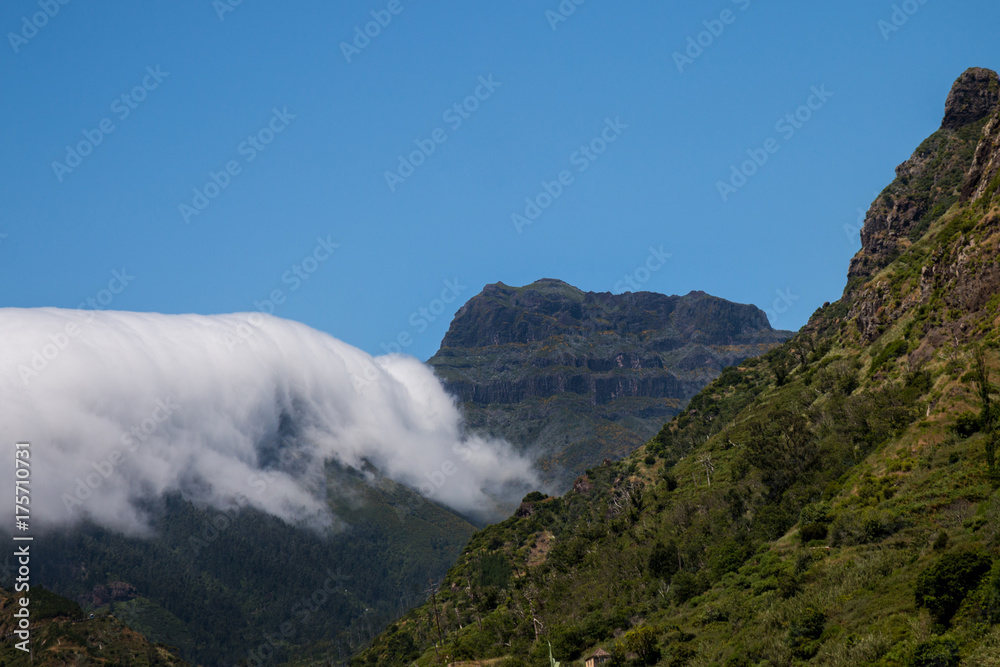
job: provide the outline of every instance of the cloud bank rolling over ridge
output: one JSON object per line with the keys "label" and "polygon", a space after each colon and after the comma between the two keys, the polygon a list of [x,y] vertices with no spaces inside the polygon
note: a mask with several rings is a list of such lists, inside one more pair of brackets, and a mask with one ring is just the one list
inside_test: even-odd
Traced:
{"label": "cloud bank rolling over ridge", "polygon": [[[375,357],[303,324],[255,313],[210,316],[67,310],[1,308],[0,315],[0,437],[8,448],[18,441],[31,441],[31,514],[34,525],[63,526],[87,517],[106,527],[134,534],[149,530],[144,502],[172,492],[219,509],[248,504],[289,521],[334,527],[339,523],[326,507],[327,487],[324,465],[330,459],[358,468],[368,461],[384,474],[440,503],[473,516],[490,517],[499,502],[512,502],[539,483],[530,461],[502,442],[464,434],[461,412],[429,368],[415,358],[395,355]],[[0,493],[13,497],[13,458],[1,467]]]}

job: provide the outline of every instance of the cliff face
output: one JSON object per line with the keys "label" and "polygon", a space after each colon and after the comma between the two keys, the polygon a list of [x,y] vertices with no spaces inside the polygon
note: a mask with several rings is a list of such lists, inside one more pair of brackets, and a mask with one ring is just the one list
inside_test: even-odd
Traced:
{"label": "cliff face", "polygon": [[[965,243],[938,243],[924,252],[910,252],[955,203],[980,201],[980,207],[987,207],[997,188],[1000,169],[1000,77],[991,70],[973,68],[960,75],[948,96],[942,127],[923,143],[911,158],[897,168],[897,178],[878,196],[868,213],[861,235],[862,247],[850,264],[845,298],[850,307],[848,318],[855,320],[862,341],[873,341],[912,307],[930,303],[936,293],[943,294],[942,305],[965,312],[979,310],[1000,286],[996,264],[975,259],[983,251]],[[903,252],[911,255],[908,270],[914,275],[902,275],[899,265],[887,274],[885,268]],[[968,224],[950,225],[961,235],[972,229],[974,213],[967,211]],[[953,337],[966,331],[956,317]]]}
{"label": "cliff face", "polygon": [[464,403],[470,426],[507,439],[519,447],[541,452],[543,465],[557,485],[565,488],[581,471],[605,458],[618,459],[650,438],[723,368],[764,352],[787,338],[791,333],[772,330],[764,313],[753,306],[732,303],[700,292],[675,297],[647,292],[620,294],[584,292],[559,280],[543,279],[519,289],[499,283],[488,285],[458,311],[438,353],[428,361],[452,392]]}
{"label": "cliff face", "polygon": [[[947,98],[944,117],[940,129],[925,140],[907,161],[896,168],[896,178],[875,200],[867,213],[861,233],[862,249],[851,261],[845,295],[853,295],[860,285],[886,267],[904,250],[918,240],[964,193],[968,173],[974,162],[980,163],[984,174],[998,166],[975,154],[985,126],[996,110],[1000,94],[1000,78],[994,71],[972,67],[959,77]],[[854,313],[869,321],[871,313]],[[876,331],[870,328],[865,334],[870,338]]]}

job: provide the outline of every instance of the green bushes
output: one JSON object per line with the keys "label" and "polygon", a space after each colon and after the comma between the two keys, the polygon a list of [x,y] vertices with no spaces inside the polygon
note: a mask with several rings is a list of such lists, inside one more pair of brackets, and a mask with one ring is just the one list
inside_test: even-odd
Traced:
{"label": "green bushes", "polygon": [[873,375],[879,371],[884,365],[895,360],[909,351],[909,343],[905,340],[897,340],[890,343],[879,353],[874,357],[868,374]]}
{"label": "green bushes", "polygon": [[828,529],[826,525],[822,523],[812,523],[803,525],[800,529],[800,537],[803,544],[807,544],[810,542],[817,540],[825,540],[828,535]]}
{"label": "green bushes", "polygon": [[686,571],[679,571],[674,574],[671,580],[670,588],[674,601],[678,604],[682,604],[704,591],[704,587],[693,573]]}
{"label": "green bushes", "polygon": [[819,649],[821,637],[825,628],[827,619],[824,613],[812,607],[808,607],[802,614],[793,618],[789,628],[788,641],[794,655],[801,659],[807,660],[813,657]]}
{"label": "green bushes", "polygon": [[830,528],[832,546],[853,546],[878,542],[892,535],[905,526],[905,522],[900,516],[892,512],[871,508],[866,508],[859,511],[846,511],[837,516]]}
{"label": "green bushes", "polygon": [[915,599],[917,607],[926,607],[938,623],[948,625],[968,593],[977,587],[984,575],[989,572],[992,564],[990,557],[982,552],[965,551],[956,553],[946,554],[920,574],[916,582]]}
{"label": "green bushes", "polygon": [[909,662],[909,667],[954,667],[960,664],[960,654],[958,645],[953,639],[938,637],[918,644]]}
{"label": "green bushes", "polygon": [[985,614],[989,622],[995,624],[1000,622],[1000,561],[992,569],[984,590],[983,606]]}
{"label": "green bushes", "polygon": [[676,545],[673,541],[666,545],[659,542],[654,545],[648,560],[648,568],[651,576],[665,580],[669,580],[676,573],[679,568],[678,561],[678,550]]}
{"label": "green bushes", "polygon": [[970,437],[979,431],[980,427],[980,420],[979,416],[972,412],[964,412],[959,414],[953,427],[953,431],[960,437],[964,439]]}
{"label": "green bushes", "polygon": [[494,553],[485,555],[480,559],[479,566],[479,586],[486,587],[494,586],[501,589],[507,588],[511,574],[511,567],[507,560],[502,554]]}

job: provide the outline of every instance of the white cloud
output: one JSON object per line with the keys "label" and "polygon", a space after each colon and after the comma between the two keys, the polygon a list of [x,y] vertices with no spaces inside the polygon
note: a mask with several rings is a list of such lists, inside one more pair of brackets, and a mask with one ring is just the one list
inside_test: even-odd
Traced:
{"label": "white cloud", "polygon": [[[147,530],[143,502],[177,490],[194,501],[225,509],[237,501],[289,520],[335,525],[327,507],[324,462],[331,459],[356,467],[367,460],[389,477],[461,512],[487,517],[499,502],[510,502],[538,483],[530,461],[503,443],[465,435],[459,410],[428,367],[410,356],[375,357],[305,325],[255,313],[212,316],[0,308],[0,440],[11,453],[15,441],[31,441],[31,511],[34,524],[63,525],[87,516],[107,527],[133,533]],[[13,497],[13,453],[3,458],[0,494]]]}

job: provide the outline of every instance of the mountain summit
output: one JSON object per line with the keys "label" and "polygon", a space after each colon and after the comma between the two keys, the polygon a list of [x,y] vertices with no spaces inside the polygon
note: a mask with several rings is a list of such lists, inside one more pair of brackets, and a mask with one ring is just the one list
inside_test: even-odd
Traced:
{"label": "mountain summit", "polygon": [[970,68],[959,77],[948,95],[941,127],[921,144],[909,159],[896,168],[896,178],[875,200],[867,212],[861,232],[862,248],[851,261],[845,295],[851,295],[861,283],[889,264],[904,249],[919,239],[963,194],[963,186],[990,116],[994,115],[1000,98],[1000,77],[990,69]]}
{"label": "mountain summit", "polygon": [[491,283],[459,309],[438,351],[428,362],[464,405],[470,427],[501,437],[536,454],[556,485],[565,489],[585,468],[606,458],[618,459],[642,444],[725,367],[762,353],[789,337],[791,333],[772,329],[764,312],[752,305],[737,304],[697,291],[679,297],[647,292],[617,294],[585,292],[560,280],[542,279],[522,287]]}

